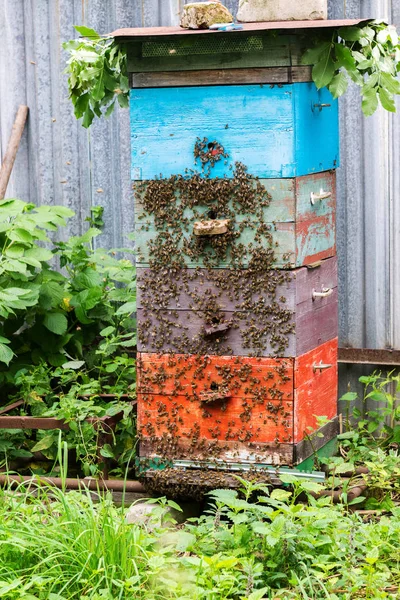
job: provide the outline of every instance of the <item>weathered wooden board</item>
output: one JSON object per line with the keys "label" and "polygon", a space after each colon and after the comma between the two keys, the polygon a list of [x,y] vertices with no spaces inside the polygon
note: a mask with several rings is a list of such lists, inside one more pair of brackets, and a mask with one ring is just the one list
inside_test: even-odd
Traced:
{"label": "weathered wooden board", "polygon": [[[336,204],[336,171],[332,170],[296,178],[261,179],[260,182],[271,197],[271,203],[262,209],[263,220],[267,223],[296,222],[303,221],[312,221],[316,218],[335,212]],[[137,183],[133,182],[135,216],[137,221],[143,221],[153,227],[154,216],[147,213],[143,205],[142,197],[149,183],[143,182]],[[194,202],[191,208],[185,208],[182,216],[190,221],[196,220],[201,215],[206,216],[211,207]],[[245,218],[256,219],[256,215],[246,212],[236,212],[236,219],[241,223]],[[320,194],[322,190],[330,196],[320,200],[315,200],[313,205],[311,199]],[[235,210],[231,201],[227,207],[229,211]],[[176,192],[176,202],[180,203],[181,199]],[[201,186],[202,179],[196,184]],[[218,216],[215,218],[222,218],[226,215]],[[258,180],[253,180],[255,185]],[[194,214],[194,208],[196,212],[196,218]],[[207,184],[206,180],[203,185]]]}
{"label": "weathered wooden board", "polygon": [[130,88],[136,88],[188,87],[195,86],[234,85],[263,84],[286,84],[300,82],[312,82],[311,67],[305,66],[296,66],[294,67],[280,67],[241,69],[225,69],[203,70],[179,71],[168,71],[144,73],[132,73],[130,77]]}
{"label": "weathered wooden board", "polygon": [[[143,89],[132,90],[130,98],[131,114],[132,180],[145,180],[180,174],[193,167],[193,149],[197,138],[215,140],[224,147],[232,164],[238,161],[249,167],[251,174],[261,178],[294,177],[336,168],[339,164],[338,139],[338,104],[327,89],[318,90],[312,82],[275,86],[245,85]],[[212,177],[232,177],[232,172],[223,161],[219,161],[212,170]]]}
{"label": "weathered wooden board", "polygon": [[[245,356],[253,354],[268,356],[275,354],[285,357],[295,357],[337,337],[338,326],[337,293],[337,261],[335,257],[322,262],[320,267],[314,269],[300,268],[291,273],[291,281],[278,286],[273,297],[257,292],[249,305],[249,290],[252,286],[250,275],[235,274],[235,298],[231,287],[225,288],[219,283],[223,280],[223,272],[219,272],[217,280],[212,270],[183,272],[180,279],[176,272],[170,275],[165,269],[160,278],[163,282],[156,294],[148,292],[147,282],[152,275],[152,270],[138,268],[138,349],[142,352],[179,352]],[[269,322],[263,307],[285,297],[284,307],[291,315],[282,315],[282,327],[277,328],[281,334],[287,327],[287,346],[283,352],[278,351],[271,338],[276,329]],[[209,331],[212,324],[209,314],[213,314],[214,324],[219,326],[214,334]],[[255,339],[248,332],[249,328],[258,330]],[[312,292],[325,293],[325,297],[314,297]],[[270,317],[275,323],[278,317],[275,310]],[[250,307],[246,311],[240,309],[244,306]],[[227,271],[226,280],[231,275]]]}
{"label": "weathered wooden board", "polygon": [[[140,457],[159,456],[163,458],[188,458],[200,460],[208,453],[210,458],[225,460],[252,458],[261,462],[271,454],[271,445],[276,449],[282,445],[282,455],[277,457],[277,464],[287,464],[293,462],[296,450],[295,445],[306,438],[317,424],[316,416],[325,416],[329,419],[336,417],[337,397],[337,369],[334,361],[337,350],[337,338],[296,359],[257,359],[208,356],[204,357],[140,354],[138,370],[138,429],[141,440]],[[202,392],[219,387],[223,392],[218,400],[208,404],[202,401]],[[288,462],[287,453],[291,446],[293,454]],[[329,368],[318,368],[330,364]]]}
{"label": "weathered wooden board", "polygon": [[[274,266],[279,268],[287,266],[294,267],[304,264],[303,254],[296,260],[296,230],[295,223],[268,224],[273,235],[273,243],[279,245],[274,248],[275,256]],[[250,225],[243,228],[235,241],[236,245],[245,248],[239,265],[233,261],[231,247],[228,246],[225,258],[220,260],[217,268],[230,268],[247,267],[253,255],[252,245],[254,241],[256,230]],[[151,255],[149,244],[158,236],[151,227],[150,223],[142,222],[135,227],[137,248],[136,253],[136,264],[141,267],[147,267],[150,263]],[[174,252],[170,252],[170,260],[184,259],[187,267],[203,267],[207,265],[207,259],[214,260],[215,253],[212,246],[212,241],[208,240],[203,250],[203,256],[195,261],[182,252],[186,240],[191,240],[193,234],[188,234],[186,239],[183,232],[174,246]],[[315,237],[304,235],[300,239],[307,245],[303,252],[311,263],[320,258],[315,251]],[[324,232],[329,230],[330,219],[322,216],[320,221],[316,226],[320,226]],[[269,248],[270,244],[266,236],[259,236],[262,238],[258,245],[261,248]],[[323,250],[324,257],[329,257],[335,254],[334,248],[327,250]],[[240,221],[236,221],[234,230],[239,231]],[[321,220],[326,221],[326,227],[322,225]],[[308,254],[309,248],[313,254]]]}
{"label": "weathered wooden board", "polygon": [[272,35],[255,34],[247,36],[230,32],[229,34],[218,33],[212,36],[186,36],[180,39],[156,40],[149,40],[141,42],[127,43],[128,65],[128,72],[133,73],[151,72],[223,69],[269,67],[282,67],[300,64],[301,58],[304,53],[304,44],[297,35]]}
{"label": "weathered wooden board", "polygon": [[[263,210],[263,217],[273,237],[273,243],[279,244],[274,249],[276,256],[275,266],[279,268],[286,266],[297,267],[312,263],[336,255],[336,178],[335,171],[330,171],[295,179],[265,180],[261,181],[272,197],[270,205]],[[137,265],[147,266],[150,260],[149,245],[161,231],[154,226],[154,216],[145,213],[139,192],[135,202],[136,223]],[[257,228],[251,223],[258,224],[258,217],[254,214],[237,213],[233,222],[234,231],[238,230],[244,221],[249,221],[249,226],[244,228],[236,242],[248,248],[248,256],[244,258],[242,266],[247,266],[252,253],[251,244],[254,244]],[[176,245],[176,255],[185,258],[187,267],[205,266],[203,260],[194,260],[183,255],[182,248],[193,237],[193,228],[182,226],[182,233]],[[210,210],[210,206],[195,205],[194,209],[186,208],[183,213],[183,218],[189,223],[193,223]],[[229,250],[224,260],[217,266],[223,268],[233,266]],[[268,248],[269,243],[264,235],[261,244]],[[216,218],[222,218],[226,215],[216,215]],[[315,199],[324,195],[329,197]],[[168,231],[167,224],[164,231]]]}
{"label": "weathered wooden board", "polygon": [[[159,437],[173,424],[182,439],[192,439],[195,432],[201,439],[248,442],[266,442],[278,439],[292,442],[293,414],[293,401],[287,401],[283,402],[270,400],[266,403],[256,405],[253,409],[250,424],[243,420],[245,415],[243,403],[243,397],[230,397],[226,402],[229,406],[229,419],[221,419],[221,403],[205,405],[193,399],[188,401],[184,396],[177,396],[149,395],[144,397],[141,408],[141,420],[150,422],[150,434]],[[146,424],[141,433],[146,434]],[[170,417],[175,414],[176,418]]]}
{"label": "weathered wooden board", "polygon": [[338,343],[337,338],[301,356],[296,359],[294,375],[295,381],[295,392],[294,409],[296,416],[294,420],[294,441],[298,442],[304,439],[309,427],[317,428],[317,417],[326,417],[331,420],[337,413],[337,399],[338,379],[337,356]]}
{"label": "weathered wooden board", "polygon": [[[271,399],[279,398],[287,400],[293,398],[293,384],[292,379],[293,361],[289,359],[279,359],[248,357],[241,359],[230,356],[212,356],[156,354],[139,353],[138,358],[138,386],[141,396],[148,394],[185,396],[187,399],[192,396],[198,397],[204,391],[208,392],[214,384],[222,386],[227,376],[229,380],[229,390],[234,396],[245,397],[261,389]],[[254,381],[249,381],[248,371],[252,374]]]}
{"label": "weathered wooden board", "polygon": [[[272,237],[274,247],[275,259],[272,265],[277,268],[294,268],[313,263],[336,255],[336,243],[335,212],[316,218],[312,221],[302,221],[297,224],[293,222],[268,223]],[[252,256],[256,230],[250,226],[243,228],[235,241],[237,245],[242,245],[248,251],[243,254],[240,265],[234,263],[229,246],[225,258],[220,260],[216,268],[230,268],[247,267]],[[137,246],[137,266],[146,267],[150,264],[151,254],[149,250],[149,244],[156,238],[157,234],[152,228],[152,224],[147,222],[141,222],[135,227]],[[207,256],[210,260],[214,255],[211,245],[204,248],[204,258],[194,260],[184,254],[183,249],[185,238],[183,233],[174,247],[175,253],[170,254],[171,261],[178,257],[184,260],[188,268],[203,267],[207,264]],[[260,236],[261,240],[259,248],[270,248],[271,244],[264,236]],[[236,225],[240,225],[240,221],[236,221]],[[192,238],[190,233],[186,239]]]}
{"label": "weathered wooden board", "polygon": [[222,443],[217,440],[204,440],[194,447],[192,441],[184,438],[175,438],[173,446],[165,437],[155,443],[152,438],[141,437],[140,446],[140,454],[141,462],[145,468],[146,459],[160,459],[160,448],[165,447],[168,458],[179,460],[191,460],[196,464],[200,461],[210,461],[214,458],[220,459],[225,463],[236,463],[242,461],[275,465],[293,465],[294,451],[295,445],[280,443],[242,443],[238,441],[226,441]]}
{"label": "weathered wooden board", "polygon": [[245,356],[252,354],[267,356],[278,354],[284,357],[293,357],[304,351],[308,351],[320,344],[337,336],[338,324],[338,312],[337,291],[335,290],[328,302],[303,315],[294,317],[289,321],[288,325],[294,324],[294,332],[288,334],[288,345],[283,352],[271,345],[270,337],[265,332],[265,346],[260,350],[258,344],[255,349],[251,343],[251,338],[247,342],[242,330],[250,325],[263,331],[263,324],[262,317],[255,315],[251,317],[240,311],[232,312],[224,311],[223,318],[218,322],[226,323],[230,328],[223,332],[206,335],[205,330],[210,326],[205,311],[154,311],[150,313],[138,308],[138,350],[142,352],[198,352],[200,348],[206,352],[219,355],[230,354],[237,356]]}
{"label": "weathered wooden board", "polygon": [[[161,269],[156,296],[152,289],[150,298],[146,286],[147,279],[153,272],[149,269],[138,268],[137,273],[137,307],[141,309],[154,307],[159,309],[192,310],[196,308],[197,299],[218,297],[222,310],[234,311],[237,305],[242,304],[247,288],[251,284],[252,276],[245,270],[235,273],[236,282],[234,298],[232,294],[232,290],[220,284],[224,279],[223,272],[206,269],[187,270],[182,268],[182,276],[165,268]],[[334,257],[323,261],[314,268],[305,267],[296,269],[286,275],[287,281],[278,286],[274,292],[277,297],[283,296],[287,299],[285,304],[290,311],[301,305],[312,306],[312,290],[319,291],[323,288],[337,288],[337,258]],[[329,303],[329,297],[316,299],[315,306]],[[264,295],[256,293],[254,299],[268,298]],[[187,281],[183,282],[184,277]]]}

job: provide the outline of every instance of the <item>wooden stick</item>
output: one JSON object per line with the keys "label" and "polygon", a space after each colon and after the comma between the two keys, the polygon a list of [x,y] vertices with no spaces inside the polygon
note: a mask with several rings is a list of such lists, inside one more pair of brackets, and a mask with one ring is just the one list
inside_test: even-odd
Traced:
{"label": "wooden stick", "polygon": [[28,113],[28,107],[20,104],[10,137],[8,145],[0,171],[0,200],[2,200],[5,196],[8,184],[14,163],[24,128]]}

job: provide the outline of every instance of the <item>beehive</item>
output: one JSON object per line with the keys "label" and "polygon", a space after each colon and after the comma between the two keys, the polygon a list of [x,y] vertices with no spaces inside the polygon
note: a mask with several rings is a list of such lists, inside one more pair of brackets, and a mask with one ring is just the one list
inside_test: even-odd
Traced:
{"label": "beehive", "polygon": [[[335,27],[335,22],[245,25],[242,32],[219,33],[182,31],[178,29],[123,30],[116,35],[127,37],[131,83],[132,177],[135,200],[138,277],[138,422],[141,459],[169,464],[179,460],[282,465],[298,465],[337,434],[337,270],[335,236],[336,170],[339,165],[338,105],[327,90],[317,90],[311,79],[311,69],[300,62],[307,42],[302,27]],[[327,418],[322,437],[316,436],[310,445],[310,433],[318,427],[318,415]]]}

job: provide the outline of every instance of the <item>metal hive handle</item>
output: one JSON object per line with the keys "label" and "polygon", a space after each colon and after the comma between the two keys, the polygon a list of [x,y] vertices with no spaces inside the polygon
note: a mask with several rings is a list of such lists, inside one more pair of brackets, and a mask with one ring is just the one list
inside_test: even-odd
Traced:
{"label": "metal hive handle", "polygon": [[325,288],[323,287],[321,292],[316,292],[318,291],[313,290],[312,295],[313,300],[315,300],[317,298],[325,298],[330,296],[333,292],[333,288]]}
{"label": "metal hive handle", "polygon": [[332,192],[330,191],[324,191],[322,187],[319,194],[311,193],[310,198],[311,205],[315,206],[314,205],[316,201],[320,201],[324,199],[330,198],[332,196]]}
{"label": "metal hive handle", "polygon": [[314,364],[313,367],[313,371],[315,374],[318,369],[321,373],[324,370],[331,368],[334,365],[330,364],[323,364],[321,360],[319,364]]}

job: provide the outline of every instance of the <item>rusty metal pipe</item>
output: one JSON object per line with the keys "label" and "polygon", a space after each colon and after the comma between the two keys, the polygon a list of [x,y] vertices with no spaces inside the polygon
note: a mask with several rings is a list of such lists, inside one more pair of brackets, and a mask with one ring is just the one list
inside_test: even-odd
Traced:
{"label": "rusty metal pipe", "polygon": [[131,493],[145,493],[146,491],[143,485],[138,481],[104,480],[99,480],[91,478],[78,479],[72,478],[63,479],[54,477],[37,477],[13,475],[0,475],[0,486],[10,485],[14,487],[20,484],[31,484],[36,486],[47,485],[52,485],[57,488],[62,489],[64,480],[66,490],[76,490],[89,489],[95,491],[99,490],[104,491],[110,490],[111,491],[121,492],[125,491]]}

